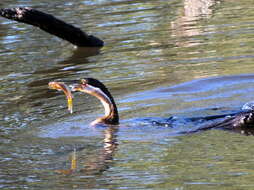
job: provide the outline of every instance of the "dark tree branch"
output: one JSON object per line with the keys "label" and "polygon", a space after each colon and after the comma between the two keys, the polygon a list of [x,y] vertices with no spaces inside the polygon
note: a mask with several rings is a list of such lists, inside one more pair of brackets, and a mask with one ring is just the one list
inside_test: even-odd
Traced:
{"label": "dark tree branch", "polygon": [[103,41],[96,37],[91,35],[88,35],[80,29],[63,21],[58,19],[52,15],[43,12],[27,7],[24,8],[1,9],[0,10],[0,15],[6,18],[20,22],[32,25],[38,27],[43,30],[51,34],[68,41],[73,44],[79,47],[102,47],[104,43],[103,42]]}

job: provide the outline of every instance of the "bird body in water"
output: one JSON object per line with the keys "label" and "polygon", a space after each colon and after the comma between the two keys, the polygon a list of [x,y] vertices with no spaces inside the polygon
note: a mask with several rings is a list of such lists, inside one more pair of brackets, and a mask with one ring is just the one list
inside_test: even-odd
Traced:
{"label": "bird body in water", "polygon": [[195,130],[188,132],[191,133],[192,133],[204,131],[212,129],[217,129],[228,130],[240,133],[247,135],[254,135],[254,111],[245,111],[247,112],[242,112],[234,114],[233,115],[224,117],[224,119],[219,121],[216,121],[208,125],[204,125]]}
{"label": "bird body in water", "polygon": [[[79,81],[79,82],[75,81],[75,83],[70,85],[70,88],[62,82],[49,82],[50,89],[51,88],[64,91],[65,94],[68,100],[69,110],[72,106],[72,100],[70,100],[72,97],[71,91],[78,91],[86,93],[96,97],[96,98],[100,100],[104,107],[105,111],[105,115],[96,119],[96,120],[91,123],[91,125],[104,124],[115,125],[119,124],[119,117],[117,107],[113,97],[107,88],[103,83],[96,79],[92,78],[86,78]],[[254,118],[254,111],[250,111],[242,112],[230,115],[228,117],[224,115],[212,117],[212,120],[215,120],[212,124],[204,125],[195,130],[190,131],[186,132],[182,132],[185,134],[199,132],[212,129],[220,129],[236,131],[242,133],[249,135],[250,134],[254,134]],[[206,120],[206,117],[201,118],[205,121],[211,120],[211,116],[208,116]],[[216,120],[219,118],[224,118],[220,121]]]}

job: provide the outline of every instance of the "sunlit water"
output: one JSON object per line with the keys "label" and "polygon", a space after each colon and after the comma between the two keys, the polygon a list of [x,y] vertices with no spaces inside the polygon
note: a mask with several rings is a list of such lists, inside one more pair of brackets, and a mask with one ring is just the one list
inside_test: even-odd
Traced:
{"label": "sunlit water", "polygon": [[[97,1],[93,0],[77,1],[21,1],[1,0],[1,7],[31,6],[54,15],[104,40],[106,45],[101,49],[76,49],[70,44],[31,26],[0,18],[0,94],[1,98],[0,107],[0,189],[173,189],[177,190],[190,189],[253,189],[254,166],[253,147],[253,137],[225,131],[213,130],[190,135],[179,135],[179,132],[196,129],[200,123],[188,122],[185,118],[231,113],[241,110],[242,105],[253,100],[254,89],[253,58],[254,2],[250,0],[240,1],[191,0],[147,1],[142,0],[132,1]],[[119,128],[105,127],[90,128],[89,123],[103,112],[100,103],[92,97],[81,94],[75,94],[74,103],[74,112],[71,116],[67,111],[64,94],[47,89],[47,82],[57,79],[78,79],[84,77],[94,77],[105,83],[112,93],[118,105],[121,121]],[[173,117],[173,125],[169,124]]]}

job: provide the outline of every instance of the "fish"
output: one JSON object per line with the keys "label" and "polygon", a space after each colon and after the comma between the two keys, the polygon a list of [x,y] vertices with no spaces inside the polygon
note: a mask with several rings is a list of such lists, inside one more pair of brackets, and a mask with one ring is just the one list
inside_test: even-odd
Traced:
{"label": "fish", "polygon": [[67,99],[68,110],[72,115],[73,111],[73,96],[69,87],[63,82],[57,82],[53,81],[55,82],[49,82],[48,85],[50,89],[54,89],[56,90],[63,91]]}

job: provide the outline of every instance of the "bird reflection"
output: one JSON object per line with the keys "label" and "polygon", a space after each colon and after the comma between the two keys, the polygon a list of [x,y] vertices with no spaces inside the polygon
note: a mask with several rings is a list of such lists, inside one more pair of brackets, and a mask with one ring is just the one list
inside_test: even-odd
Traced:
{"label": "bird reflection", "polygon": [[[66,175],[70,175],[76,173],[82,173],[87,175],[94,174],[100,174],[105,171],[111,166],[113,159],[114,153],[116,152],[118,145],[117,140],[117,136],[116,134],[118,130],[118,126],[110,126],[106,128],[105,127],[104,133],[103,148],[95,155],[91,155],[87,161],[86,159],[88,158],[83,158],[81,155],[80,157],[77,155],[83,151],[81,149],[78,153],[74,148],[74,150],[71,155],[71,160],[70,167],[69,169],[57,170],[56,172],[60,174]],[[82,163],[84,164],[78,164],[78,162]]]}
{"label": "bird reflection", "polygon": [[97,174],[101,173],[109,168],[112,163],[114,154],[117,149],[118,144],[117,141],[117,136],[116,134],[118,130],[118,126],[112,126],[104,130],[104,144],[103,148],[96,157],[93,157],[85,163],[85,167],[80,170],[82,173]]}

